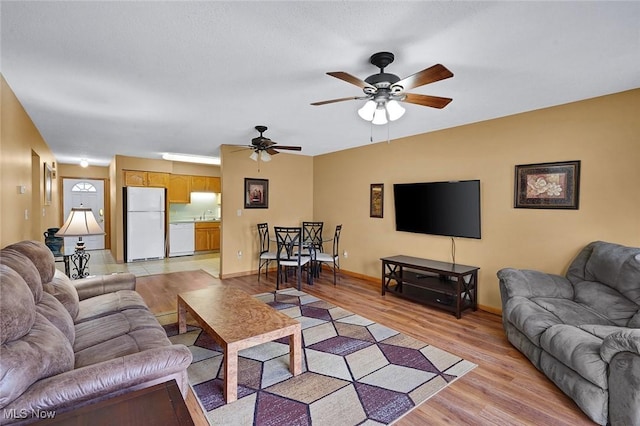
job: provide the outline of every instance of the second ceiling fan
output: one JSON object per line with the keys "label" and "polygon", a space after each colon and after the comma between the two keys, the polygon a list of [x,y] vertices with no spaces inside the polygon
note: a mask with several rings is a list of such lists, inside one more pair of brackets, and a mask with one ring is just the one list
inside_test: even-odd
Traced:
{"label": "second ceiling fan", "polygon": [[299,146],[291,146],[279,145],[263,134],[267,129],[267,127],[262,125],[258,125],[254,128],[261,134],[251,140],[251,145],[244,146],[247,148],[253,150],[250,158],[256,161],[260,160],[266,162],[271,161],[271,156],[279,153],[279,150],[301,151],[303,149]]}
{"label": "second ceiling fan", "polygon": [[448,98],[411,93],[407,93],[408,90],[431,83],[453,77],[453,73],[441,64],[434,65],[405,78],[401,79],[396,75],[384,71],[387,66],[393,62],[395,58],[391,52],[377,52],[370,57],[370,63],[380,69],[379,73],[370,76],[363,80],[343,71],[330,72],[326,74],[357,86],[363,90],[365,96],[346,97],[311,103],[316,106],[351,100],[367,100],[363,108],[359,109],[359,114],[362,118],[375,124],[385,124],[389,118],[392,122],[403,114],[404,110],[397,102],[402,102],[442,109],[453,100]]}

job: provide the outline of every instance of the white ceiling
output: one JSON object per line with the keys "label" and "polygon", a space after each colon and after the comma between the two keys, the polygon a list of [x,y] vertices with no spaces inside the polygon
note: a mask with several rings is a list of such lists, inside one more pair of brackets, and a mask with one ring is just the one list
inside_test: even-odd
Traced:
{"label": "white ceiling", "polygon": [[[265,135],[284,145],[302,145],[305,156],[329,153],[374,142],[447,128],[640,87],[640,2],[364,2],[358,1],[220,2],[150,2],[68,1],[16,2],[1,1],[1,71],[61,164],[74,163],[85,157],[93,164],[107,165],[115,154],[154,158],[166,151],[215,156],[221,144],[247,144],[257,135],[254,125],[268,125]],[[364,101],[351,101],[312,107],[310,102],[363,95],[360,88],[324,74],[329,71],[345,71],[362,79],[379,71],[367,61],[377,51],[392,51],[397,60],[385,70],[403,78],[439,62],[455,73],[455,77],[411,90],[415,93],[451,97],[454,101],[441,110],[406,103],[406,115],[389,126],[371,126],[355,113]]]}

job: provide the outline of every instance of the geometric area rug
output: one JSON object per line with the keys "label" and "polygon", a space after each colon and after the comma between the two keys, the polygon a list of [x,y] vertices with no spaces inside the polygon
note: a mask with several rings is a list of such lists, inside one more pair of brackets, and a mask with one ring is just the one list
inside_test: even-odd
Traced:
{"label": "geometric area rug", "polygon": [[211,425],[384,425],[391,424],[474,368],[475,364],[303,292],[291,288],[253,296],[301,323],[303,341],[302,374],[293,377],[289,371],[288,337],[240,351],[238,365],[238,400],[226,405],[223,396],[222,349],[199,327],[189,326],[186,334],[178,335],[176,323],[164,326],[171,341],[187,345],[193,353],[193,361],[188,370],[189,381]]}

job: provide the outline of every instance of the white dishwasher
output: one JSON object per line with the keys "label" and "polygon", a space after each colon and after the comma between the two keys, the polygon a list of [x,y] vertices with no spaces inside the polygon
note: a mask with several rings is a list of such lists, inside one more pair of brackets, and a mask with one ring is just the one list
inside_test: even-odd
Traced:
{"label": "white dishwasher", "polygon": [[189,222],[187,223],[170,223],[169,228],[169,257],[192,255],[194,254],[195,245],[194,222]]}

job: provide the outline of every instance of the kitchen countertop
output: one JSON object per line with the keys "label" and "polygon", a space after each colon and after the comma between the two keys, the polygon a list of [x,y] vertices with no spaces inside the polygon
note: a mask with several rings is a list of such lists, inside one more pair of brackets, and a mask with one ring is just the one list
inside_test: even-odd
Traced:
{"label": "kitchen countertop", "polygon": [[176,220],[170,220],[169,224],[190,223],[218,223],[222,221],[219,219],[194,219],[178,219]]}

